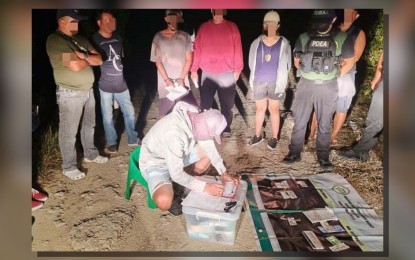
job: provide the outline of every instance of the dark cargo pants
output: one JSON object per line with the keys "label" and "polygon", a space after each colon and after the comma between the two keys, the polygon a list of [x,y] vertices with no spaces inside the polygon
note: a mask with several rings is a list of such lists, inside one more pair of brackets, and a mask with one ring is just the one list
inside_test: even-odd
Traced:
{"label": "dark cargo pants", "polygon": [[292,111],[294,119],[294,125],[291,138],[291,143],[289,146],[289,151],[290,155],[299,155],[303,150],[307,126],[314,106],[318,123],[316,144],[317,152],[317,158],[326,160],[329,158],[330,146],[331,121],[337,105],[338,93],[337,79],[325,81],[313,80],[309,80],[301,78],[297,86],[292,107]]}
{"label": "dark cargo pants", "polygon": [[383,127],[383,80],[379,84],[378,88],[374,91],[369,109],[366,120],[366,126],[363,130],[363,134],[362,137],[357,144],[353,149],[356,152],[360,154],[369,152],[369,151],[376,143],[378,139],[377,136],[382,131]]}

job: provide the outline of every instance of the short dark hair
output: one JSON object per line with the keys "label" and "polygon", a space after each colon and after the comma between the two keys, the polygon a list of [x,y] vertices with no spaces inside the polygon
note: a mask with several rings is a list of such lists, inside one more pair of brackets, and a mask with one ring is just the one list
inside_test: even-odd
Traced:
{"label": "short dark hair", "polygon": [[104,13],[108,13],[112,15],[115,19],[115,15],[113,11],[108,9],[103,9],[99,10],[96,14],[96,20],[99,21],[97,20],[102,20],[102,17]]}
{"label": "short dark hair", "polygon": [[174,15],[184,16],[183,15],[183,14],[182,10],[178,9],[169,9],[165,11],[165,16]]}

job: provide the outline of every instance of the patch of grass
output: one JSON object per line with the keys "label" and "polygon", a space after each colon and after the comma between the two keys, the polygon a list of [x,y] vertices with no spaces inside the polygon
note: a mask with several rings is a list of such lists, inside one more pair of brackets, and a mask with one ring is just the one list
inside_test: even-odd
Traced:
{"label": "patch of grass", "polygon": [[38,171],[40,174],[45,173],[58,168],[62,161],[60,154],[59,144],[58,140],[59,132],[54,130],[50,126],[41,134],[40,139],[39,151],[37,151],[39,154]]}

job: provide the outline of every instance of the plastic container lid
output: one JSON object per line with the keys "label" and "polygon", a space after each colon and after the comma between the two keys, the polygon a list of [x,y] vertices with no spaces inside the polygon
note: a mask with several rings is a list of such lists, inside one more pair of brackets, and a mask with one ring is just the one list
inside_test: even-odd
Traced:
{"label": "plastic container lid", "polygon": [[[196,219],[200,217],[220,220],[233,221],[238,220],[243,206],[246,195],[247,187],[247,182],[243,180],[240,180],[240,184],[237,188],[233,200],[236,200],[237,202],[236,206],[232,207],[229,212],[222,212],[205,210],[198,208],[191,207],[187,206],[183,206],[182,210],[184,214],[189,215],[196,215]],[[211,176],[206,176],[199,179],[209,182],[211,181],[207,179]],[[225,204],[224,207],[225,209]]]}

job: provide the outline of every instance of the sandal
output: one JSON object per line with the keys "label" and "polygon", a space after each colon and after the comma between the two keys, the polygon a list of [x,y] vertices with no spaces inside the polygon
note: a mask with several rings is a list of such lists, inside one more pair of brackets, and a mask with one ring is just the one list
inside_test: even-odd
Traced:
{"label": "sandal", "polygon": [[108,157],[99,156],[98,155],[95,159],[91,160],[87,158],[84,158],[84,161],[87,162],[103,163],[106,163],[108,161]]}
{"label": "sandal", "polygon": [[81,170],[78,169],[70,171],[65,171],[62,173],[70,179],[73,180],[77,180],[81,179],[85,177],[85,173],[80,171]]}

